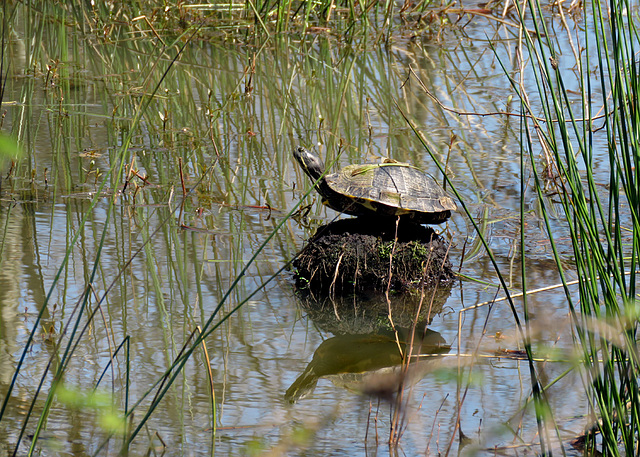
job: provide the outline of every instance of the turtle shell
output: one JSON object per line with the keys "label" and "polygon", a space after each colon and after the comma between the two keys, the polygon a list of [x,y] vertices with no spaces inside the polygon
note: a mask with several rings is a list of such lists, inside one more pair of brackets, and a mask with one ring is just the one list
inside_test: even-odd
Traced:
{"label": "turtle shell", "polygon": [[326,182],[333,191],[345,197],[338,202],[327,202],[330,206],[339,211],[357,215],[377,215],[400,216],[404,219],[410,219],[420,223],[439,223],[448,219],[457,208],[453,199],[446,194],[433,177],[408,164],[388,161],[380,164],[349,165],[336,173],[325,177]]}

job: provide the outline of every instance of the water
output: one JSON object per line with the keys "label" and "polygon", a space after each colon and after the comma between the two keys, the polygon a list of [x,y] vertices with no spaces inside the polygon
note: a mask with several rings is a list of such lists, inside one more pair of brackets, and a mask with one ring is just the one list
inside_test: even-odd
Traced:
{"label": "water", "polygon": [[[133,456],[151,451],[166,455],[246,455],[252,452],[291,455],[387,455],[391,404],[358,394],[363,376],[335,375],[319,378],[315,387],[293,404],[284,395],[312,359],[316,349],[339,333],[319,315],[309,314],[294,291],[291,271],[279,271],[302,247],[315,226],[336,216],[311,193],[311,217],[302,224],[290,218],[270,237],[310,185],[290,154],[299,143],[342,165],[389,155],[438,175],[437,169],[396,108],[394,101],[416,124],[478,220],[488,220],[491,246],[513,290],[522,288],[518,246],[520,189],[518,119],[507,116],[460,116],[444,108],[470,113],[517,111],[497,59],[508,62],[514,51],[513,34],[477,17],[462,30],[448,27],[440,41],[399,39],[388,46],[349,47],[327,36],[285,37],[259,49],[205,41],[192,41],[165,78],[138,126],[133,126],[134,113],[155,87],[145,79],[157,80],[175,54],[173,47],[160,57],[157,43],[144,39],[93,44],[90,38],[69,34],[77,49],[57,40],[59,31],[45,28],[45,47],[29,51],[25,30],[16,27],[13,75],[6,81],[4,131],[22,135],[26,157],[3,183],[0,204],[0,393],[3,400],[33,325],[36,336],[18,376],[0,438],[0,450],[12,450],[47,363],[52,362],[18,453],[25,453],[62,354],[73,332],[83,332],[65,371],[64,384],[81,398],[92,390],[119,345],[128,338],[130,345],[129,408],[140,401],[130,426],[134,429],[147,411],[160,380],[190,340],[190,335],[210,319],[219,325],[196,350],[130,447]],[[503,446],[508,454],[537,452],[537,429],[531,407],[521,410],[531,391],[527,361],[495,354],[521,348],[512,312],[506,302],[460,311],[502,295],[485,251],[471,249],[476,235],[466,217],[458,212],[443,229],[452,242],[451,260],[470,280],[461,280],[429,326],[449,348],[450,356],[418,362],[400,412],[406,414],[400,452],[410,456],[459,450],[457,422],[472,442],[464,448],[472,453]],[[75,405],[56,399],[37,449],[39,455],[94,455],[105,441],[109,406]],[[562,361],[536,364],[546,384],[572,366],[571,322],[561,288],[529,297],[537,352],[554,352]],[[559,280],[529,180],[527,191],[527,278],[529,289],[557,284]],[[564,441],[582,432],[587,405],[575,373],[560,378],[547,393]],[[125,411],[126,366],[121,352],[99,385],[117,412]],[[131,146],[103,189],[99,187],[115,163],[132,127]],[[76,331],[73,326],[89,281],[92,296]],[[366,324],[341,316],[340,325],[356,333]],[[115,456],[120,442],[114,438],[98,453]],[[215,395],[214,420],[206,362],[210,364]],[[17,71],[33,58],[38,62],[36,74]],[[505,36],[494,55],[485,38]],[[560,238],[560,251],[570,258],[569,240]],[[409,77],[410,68],[421,78],[425,88]],[[35,319],[50,292],[40,323]],[[43,65],[47,58],[54,59],[49,74]],[[182,182],[189,193],[182,207]],[[458,364],[466,370],[457,383]],[[522,317],[522,302],[514,302]]]}

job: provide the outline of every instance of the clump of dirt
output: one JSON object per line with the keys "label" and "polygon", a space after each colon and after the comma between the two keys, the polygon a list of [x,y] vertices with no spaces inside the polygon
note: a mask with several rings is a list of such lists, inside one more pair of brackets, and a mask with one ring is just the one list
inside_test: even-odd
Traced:
{"label": "clump of dirt", "polygon": [[438,285],[452,285],[455,279],[448,256],[448,244],[431,228],[402,220],[397,228],[394,220],[374,220],[360,217],[342,220],[320,227],[294,262],[297,288],[317,294],[346,295],[350,294],[365,295],[383,292],[389,287],[392,292],[404,293],[424,287],[432,288]]}

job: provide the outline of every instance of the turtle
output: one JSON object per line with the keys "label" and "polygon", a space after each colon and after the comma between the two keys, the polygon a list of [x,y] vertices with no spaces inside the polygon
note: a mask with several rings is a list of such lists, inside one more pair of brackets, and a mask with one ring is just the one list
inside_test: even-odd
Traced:
{"label": "turtle", "polygon": [[292,153],[304,171],[315,184],[315,188],[322,198],[324,204],[337,211],[351,215],[379,218],[400,217],[401,220],[409,220],[421,224],[439,224],[447,220],[457,208],[455,202],[438,184],[432,176],[409,164],[386,159],[381,163],[353,165],[346,166],[336,173],[323,176],[326,167],[320,158],[302,147],[298,147]]}

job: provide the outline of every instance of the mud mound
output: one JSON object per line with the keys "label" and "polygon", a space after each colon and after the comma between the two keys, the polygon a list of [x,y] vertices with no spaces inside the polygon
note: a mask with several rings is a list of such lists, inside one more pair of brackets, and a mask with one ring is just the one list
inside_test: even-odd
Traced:
{"label": "mud mound", "polygon": [[320,227],[294,262],[298,289],[317,294],[346,295],[350,294],[369,295],[384,292],[388,286],[392,292],[403,293],[421,288],[453,284],[454,278],[451,264],[447,257],[448,244],[429,227],[403,221],[396,232],[395,221],[355,218],[342,220]]}

